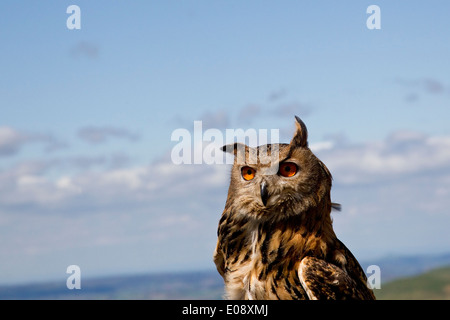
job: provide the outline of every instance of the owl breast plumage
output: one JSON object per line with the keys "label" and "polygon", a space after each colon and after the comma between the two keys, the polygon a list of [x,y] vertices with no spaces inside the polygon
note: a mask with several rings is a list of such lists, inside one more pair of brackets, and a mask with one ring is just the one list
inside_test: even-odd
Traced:
{"label": "owl breast plumage", "polygon": [[367,286],[367,279],[359,263],[348,249],[336,236],[332,226],[331,213],[333,205],[330,196],[332,177],[328,169],[308,148],[308,135],[306,126],[300,118],[296,117],[296,131],[290,143],[265,145],[253,148],[237,143],[223,147],[223,151],[233,153],[235,158],[231,173],[231,178],[226,205],[219,222],[217,246],[214,255],[214,262],[225,283],[225,298],[230,299],[374,299],[373,292]]}

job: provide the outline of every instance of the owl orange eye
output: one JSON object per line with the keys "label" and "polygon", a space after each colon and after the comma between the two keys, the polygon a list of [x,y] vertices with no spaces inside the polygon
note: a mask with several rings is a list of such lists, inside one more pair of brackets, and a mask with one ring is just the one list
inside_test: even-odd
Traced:
{"label": "owl orange eye", "polygon": [[296,164],[290,162],[286,162],[281,164],[280,165],[279,172],[282,176],[287,177],[291,177],[295,175],[297,171],[298,168]]}
{"label": "owl orange eye", "polygon": [[241,169],[241,173],[243,178],[248,181],[253,179],[255,175],[256,171],[253,168],[246,166]]}

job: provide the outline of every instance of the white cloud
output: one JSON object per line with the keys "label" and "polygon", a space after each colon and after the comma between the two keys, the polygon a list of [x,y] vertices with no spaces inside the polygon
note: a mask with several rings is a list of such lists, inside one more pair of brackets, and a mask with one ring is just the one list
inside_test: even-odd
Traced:
{"label": "white cloud", "polygon": [[[0,235],[0,259],[9,258],[6,274],[14,273],[15,263],[28,263],[31,268],[37,264],[48,265],[48,270],[54,270],[54,265],[64,263],[65,259],[81,263],[90,257],[85,265],[100,257],[102,261],[95,264],[106,268],[113,268],[116,272],[153,271],[180,257],[187,256],[187,261],[178,260],[178,269],[196,265],[201,261],[210,261],[214,244],[217,224],[225,202],[229,167],[222,165],[175,165],[166,157],[149,165],[124,168],[108,168],[101,171],[91,170],[55,175],[50,168],[44,168],[36,163],[22,164],[0,172],[0,222],[6,231]],[[23,272],[24,276],[35,271]],[[0,276],[0,282],[7,280]]]}
{"label": "white cloud", "polygon": [[73,193],[78,194],[82,193],[82,188],[79,186],[75,185],[73,181],[70,177],[64,176],[57,180],[55,184],[58,190],[66,190]]}
{"label": "white cloud", "polygon": [[317,142],[309,145],[309,148],[314,152],[319,152],[324,150],[328,150],[333,148],[334,144],[332,141],[323,141],[321,142]]}
{"label": "white cloud", "polygon": [[[28,161],[0,171],[0,206],[5,205],[21,207],[25,204],[38,206],[44,209],[48,206],[69,206],[83,198],[85,205],[94,207],[133,203],[137,205],[164,206],[166,201],[175,197],[180,201],[191,202],[201,194],[210,195],[212,190],[220,189],[225,190],[229,180],[228,165],[176,165],[171,162],[167,154],[165,158],[146,166],[106,167],[102,170],[80,170],[73,172],[61,172],[63,160],[50,160],[46,163]],[[418,133],[402,131],[389,136],[385,140],[356,145],[348,144],[337,144],[331,141],[326,141],[312,144],[311,148],[331,171],[336,185],[352,185],[369,184],[409,177],[439,170],[450,172],[450,136],[430,137]],[[46,174],[55,166],[60,167],[59,174]],[[446,194],[447,190],[444,184],[435,194]],[[102,160],[103,165],[108,162]],[[214,198],[220,199],[220,195]]]}
{"label": "white cloud", "polygon": [[450,136],[428,136],[417,132],[400,131],[392,134],[382,141],[374,141],[362,144],[338,143],[332,147],[319,150],[316,154],[329,168],[334,177],[332,193],[332,200],[342,204],[342,212],[333,214],[336,233],[354,252],[357,256],[372,260],[383,255],[392,254],[427,252],[437,252],[450,245],[450,238],[442,226],[450,224],[450,216],[447,212],[450,205],[449,189],[450,175]]}
{"label": "white cloud", "polygon": [[[18,261],[32,257],[58,260],[60,251],[74,251],[78,260],[98,256],[107,264],[121,260],[116,268],[126,268],[128,259],[138,259],[143,269],[149,270],[182,256],[179,269],[187,265],[210,262],[215,242],[217,224],[226,201],[230,165],[176,165],[170,162],[169,151],[164,157],[148,165],[117,167],[104,166],[102,170],[81,170],[55,173],[51,166],[62,167],[59,161],[37,162],[24,162],[0,172],[0,222],[5,231],[0,237],[0,251]],[[450,136],[431,137],[415,132],[395,132],[384,140],[359,145],[327,141],[310,146],[330,169],[334,177],[333,200],[343,204],[342,212],[333,214],[337,234],[358,256],[367,257],[368,253],[381,255],[411,247],[420,226],[426,226],[417,247],[431,246],[437,241],[450,245],[450,239],[433,231],[433,224],[439,230],[442,225],[450,223],[446,213],[450,204]],[[129,261],[130,267],[137,261]]]}
{"label": "white cloud", "polygon": [[[164,206],[164,202],[177,197],[182,203],[191,201],[193,195],[213,189],[222,187],[226,184],[228,176],[225,171],[228,167],[224,165],[176,165],[171,162],[170,158],[167,157],[149,165],[121,167],[106,167],[107,161],[101,161],[106,165],[104,169],[90,170],[87,166],[85,171],[80,170],[80,166],[74,165],[78,170],[71,172],[61,172],[61,169],[66,169],[76,163],[68,159],[55,159],[46,161],[26,161],[0,172],[0,207],[7,205],[11,208],[21,210],[25,204],[39,207],[41,212],[54,207],[69,207],[82,199],[85,206],[98,208],[134,203],[138,205],[146,205],[150,207],[157,205]],[[57,168],[56,174],[52,168]]]}
{"label": "white cloud", "polygon": [[416,132],[406,131],[399,131],[389,136],[383,141],[378,141],[357,145],[338,145],[333,148],[329,148],[330,144],[324,143],[318,145],[317,153],[330,169],[335,177],[339,177],[340,183],[362,183],[378,181],[383,179],[396,177],[399,175],[416,174],[427,170],[434,170],[438,168],[450,168],[450,137],[446,136],[436,137],[430,137]]}

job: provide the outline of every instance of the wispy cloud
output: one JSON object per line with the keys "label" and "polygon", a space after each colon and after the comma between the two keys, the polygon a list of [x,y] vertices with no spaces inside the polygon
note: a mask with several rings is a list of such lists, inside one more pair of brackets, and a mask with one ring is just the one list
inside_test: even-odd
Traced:
{"label": "wispy cloud", "polygon": [[27,140],[25,135],[9,127],[0,127],[0,156],[6,156],[16,154],[20,148]]}
{"label": "wispy cloud", "polygon": [[208,110],[199,115],[194,115],[189,119],[178,115],[172,118],[171,124],[175,123],[187,129],[192,128],[193,121],[202,121],[202,125],[203,129],[215,128],[221,130],[228,128],[236,128],[244,126],[254,125],[259,119],[266,118],[274,118],[281,119],[286,118],[292,120],[295,115],[302,117],[310,116],[314,109],[311,104],[303,103],[296,99],[286,101],[287,91],[283,89],[272,91],[268,96],[267,101],[259,102],[250,102],[238,107],[234,106],[228,110],[222,109],[212,110]]}
{"label": "wispy cloud", "polygon": [[405,101],[410,102],[414,102],[418,101],[423,94],[436,95],[450,94],[450,86],[445,84],[440,81],[436,79],[431,78],[409,79],[397,78],[396,83],[406,88],[410,91],[405,97]]}
{"label": "wispy cloud", "polygon": [[195,119],[197,120],[201,120],[202,122],[203,128],[215,128],[222,129],[226,128],[231,125],[230,124],[230,120],[229,115],[226,110],[219,110],[215,111],[208,111],[201,115],[199,119]]}
{"label": "wispy cloud", "polygon": [[432,79],[426,78],[428,79],[423,79],[421,80],[421,84],[425,90],[426,91],[431,94],[440,94],[444,92],[446,90],[445,89],[444,85],[440,82],[434,79]]}
{"label": "wispy cloud", "polygon": [[260,116],[263,111],[263,109],[260,105],[254,104],[249,104],[240,109],[240,110],[238,114],[237,122],[239,123],[246,124],[250,124],[253,120],[256,117]]}
{"label": "wispy cloud", "polygon": [[294,102],[284,103],[277,106],[272,109],[272,113],[274,116],[283,117],[292,117],[295,115],[297,115],[301,117],[306,117],[310,115],[312,111],[312,107],[306,104],[298,102],[299,101],[292,101]]}
{"label": "wispy cloud", "polygon": [[189,130],[193,129],[193,121],[202,121],[202,129],[206,129],[215,128],[221,130],[232,126],[230,114],[227,110],[220,109],[215,111],[208,110],[199,115],[193,115],[189,118],[177,115],[170,121],[170,125],[174,124],[180,126]]}
{"label": "wispy cloud", "polygon": [[268,103],[250,103],[244,106],[238,111],[236,123],[242,125],[247,125],[253,123],[257,119],[263,118],[263,117],[292,119],[296,115],[302,118],[309,116],[313,111],[312,105],[301,102],[297,100],[284,101],[287,94],[285,90],[279,90],[269,95]]}
{"label": "wispy cloud", "polygon": [[99,47],[95,44],[94,43],[85,41],[80,41],[82,42],[79,42],[70,49],[70,54],[73,58],[77,58],[86,57],[90,59],[97,59],[99,54]]}
{"label": "wispy cloud", "polygon": [[282,89],[272,91],[269,95],[268,97],[268,101],[271,102],[276,102],[282,99],[287,96],[287,92],[286,90],[282,88]]}
{"label": "wispy cloud", "polygon": [[117,127],[109,126],[87,126],[78,130],[77,134],[80,139],[91,144],[101,144],[106,142],[111,139],[125,139],[129,141],[135,141],[139,139],[139,135],[130,131],[126,129]]}
{"label": "wispy cloud", "polygon": [[271,117],[292,119],[296,115],[297,115],[303,118],[309,116],[312,112],[312,107],[306,104],[295,101],[281,103],[274,105],[270,104],[270,105],[263,106],[258,104],[249,104],[240,109],[238,113],[238,117],[236,122],[240,124],[248,124],[252,123],[255,119],[266,116],[267,117]]}
{"label": "wispy cloud", "polygon": [[49,152],[55,151],[61,149],[65,148],[69,145],[67,143],[61,140],[50,134],[35,133],[27,132],[23,132],[13,128],[6,126],[2,126],[4,127],[0,127],[0,156],[11,156],[17,154],[26,144],[37,143],[41,143],[44,147],[44,151]]}

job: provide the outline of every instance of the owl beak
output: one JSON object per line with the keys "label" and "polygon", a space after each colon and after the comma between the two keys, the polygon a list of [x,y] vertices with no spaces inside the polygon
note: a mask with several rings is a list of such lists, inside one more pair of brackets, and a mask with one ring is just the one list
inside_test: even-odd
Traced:
{"label": "owl beak", "polygon": [[266,205],[269,197],[269,193],[267,188],[267,184],[264,180],[260,185],[261,199],[263,203],[265,207]]}

